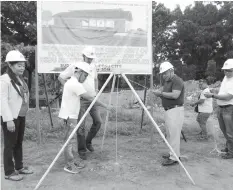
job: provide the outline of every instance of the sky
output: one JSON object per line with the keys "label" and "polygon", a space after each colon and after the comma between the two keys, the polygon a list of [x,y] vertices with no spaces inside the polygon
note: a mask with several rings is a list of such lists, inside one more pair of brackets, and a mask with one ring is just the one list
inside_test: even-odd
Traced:
{"label": "sky", "polygon": [[182,11],[186,8],[185,7],[191,4],[192,6],[194,3],[194,1],[192,0],[156,0],[156,2],[163,3],[165,6],[166,7],[170,9],[170,10],[174,10],[175,9],[177,4],[179,4]]}

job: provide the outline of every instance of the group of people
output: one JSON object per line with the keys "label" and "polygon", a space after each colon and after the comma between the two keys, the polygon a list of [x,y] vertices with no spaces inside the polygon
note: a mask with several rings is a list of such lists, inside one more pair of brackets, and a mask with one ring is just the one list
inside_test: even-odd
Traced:
{"label": "group of people", "polygon": [[[6,73],[0,76],[1,88],[0,94],[1,102],[1,122],[4,138],[4,151],[3,155],[4,165],[5,179],[15,181],[23,180],[23,174],[32,174],[33,172],[23,164],[23,154],[22,145],[25,127],[25,119],[29,106],[29,93],[27,85],[24,80],[23,75],[25,68],[26,59],[18,50],[9,51],[5,61],[9,64]],[[63,85],[63,90],[61,106],[58,117],[64,120],[66,127],[66,139],[68,138],[94,99],[98,91],[98,84],[96,67],[93,60],[96,56],[94,47],[87,47],[82,51],[83,61],[71,65],[61,72],[58,79]],[[228,59],[222,68],[225,75],[218,94],[212,93],[209,89],[206,80],[200,81],[200,88],[203,90],[198,101],[192,104],[192,106],[198,105],[198,114],[197,119],[201,128],[201,138],[207,138],[206,123],[207,120],[213,110],[212,103],[212,98],[217,99],[218,107],[218,119],[220,127],[226,139],[226,147],[222,151],[226,153],[221,157],[224,159],[233,159],[233,59]],[[162,99],[162,105],[165,110],[165,118],[166,138],[179,159],[180,156],[180,136],[184,120],[184,94],[185,90],[183,80],[175,74],[173,65],[169,62],[163,62],[160,66],[160,74],[164,80],[163,86],[158,90],[151,90],[149,91]],[[85,118],[77,130],[75,138],[74,136],[64,150],[65,163],[64,170],[70,173],[78,173],[80,169],[85,167],[81,160],[87,160],[87,150],[93,153],[94,149],[92,141],[101,127],[100,106],[110,111],[114,111],[114,108],[103,103],[97,100],[89,112],[92,118],[93,123],[86,137],[85,134]],[[168,166],[178,164],[175,155],[171,152],[162,156],[164,159],[162,166]],[[74,152],[74,141],[77,145],[78,154],[80,159],[75,159]]]}
{"label": "group of people", "polygon": [[[201,80],[199,86],[202,91],[199,97],[198,101],[191,104],[191,106],[197,106],[196,112],[198,112],[197,119],[201,129],[200,136],[201,139],[206,139],[208,138],[206,126],[206,123],[210,115],[213,111],[212,98],[216,99],[218,106],[217,116],[220,128],[223,133],[226,140],[225,148],[221,150],[224,154],[222,156],[223,159],[233,159],[233,59],[229,59],[225,61],[222,69],[225,75],[220,88],[218,94],[212,92],[209,88],[206,80]],[[151,90],[151,92],[162,99],[162,105],[165,110],[165,119],[166,138],[176,154],[179,159],[180,155],[180,138],[181,130],[183,125],[184,117],[184,84],[183,80],[174,73],[174,69],[173,65],[169,62],[163,62],[160,66],[160,73],[163,77],[164,81],[163,87],[158,90]],[[164,160],[162,164],[164,166],[168,166],[177,164],[179,163],[171,151],[170,153],[163,155]]]}

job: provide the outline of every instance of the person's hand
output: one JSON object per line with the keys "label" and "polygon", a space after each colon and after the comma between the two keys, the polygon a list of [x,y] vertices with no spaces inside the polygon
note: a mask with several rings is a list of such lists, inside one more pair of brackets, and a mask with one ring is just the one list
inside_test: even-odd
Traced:
{"label": "person's hand", "polygon": [[162,91],[160,90],[152,90],[153,94],[155,94],[155,95],[160,97],[161,95],[162,97]]}
{"label": "person's hand", "polygon": [[191,103],[190,106],[193,107],[197,104],[194,103]]}
{"label": "person's hand", "polygon": [[107,106],[107,110],[110,112],[115,112],[115,106],[114,108],[111,104],[110,106]]}
{"label": "person's hand", "polygon": [[13,121],[8,121],[7,124],[7,128],[10,132],[14,132],[15,130],[15,125]]}
{"label": "person's hand", "polygon": [[213,93],[206,92],[205,94],[204,92],[204,96],[207,98],[211,98],[213,95]]}

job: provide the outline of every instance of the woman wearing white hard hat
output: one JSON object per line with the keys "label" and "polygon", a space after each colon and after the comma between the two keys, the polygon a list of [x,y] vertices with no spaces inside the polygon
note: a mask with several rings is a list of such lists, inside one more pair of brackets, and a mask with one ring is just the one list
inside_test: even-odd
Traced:
{"label": "woman wearing white hard hat", "polygon": [[207,93],[204,95],[208,98],[212,97],[213,98],[217,99],[218,109],[217,115],[220,128],[222,131],[226,140],[226,145],[224,149],[221,151],[227,153],[222,156],[223,159],[233,159],[233,59],[230,59],[226,60],[222,68],[224,72],[225,76],[221,84],[221,86],[218,94],[211,93]]}
{"label": "woman wearing white hard hat", "polygon": [[11,50],[6,56],[5,62],[7,62],[8,66],[6,73],[0,76],[1,88],[0,96],[1,100],[1,123],[3,131],[4,137],[4,148],[3,159],[4,165],[5,179],[16,181],[22,180],[24,178],[19,174],[29,174],[34,173],[23,165],[23,155],[22,144],[24,135],[25,125],[25,119],[29,106],[29,93],[27,84],[24,80],[23,75],[25,68],[25,64],[26,60],[24,56],[20,52],[16,50]]}
{"label": "woman wearing white hard hat", "polygon": [[[151,90],[154,94],[162,99],[162,104],[166,112],[165,113],[165,124],[167,139],[169,143],[178,157],[180,157],[180,136],[183,124],[184,118],[184,106],[183,108],[184,100],[184,83],[182,79],[176,75],[174,73],[174,69],[173,65],[169,62],[163,62],[160,66],[160,73],[162,76],[164,80],[163,88],[159,90]],[[178,164],[178,162],[175,156],[171,152],[168,154],[163,155],[164,160],[162,164],[164,166],[168,166],[176,164]]]}

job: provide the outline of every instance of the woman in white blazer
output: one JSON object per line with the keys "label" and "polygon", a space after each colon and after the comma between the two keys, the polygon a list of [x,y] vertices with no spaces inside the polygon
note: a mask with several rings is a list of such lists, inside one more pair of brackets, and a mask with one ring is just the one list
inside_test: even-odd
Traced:
{"label": "woman in white blazer", "polygon": [[4,139],[4,150],[3,157],[4,165],[5,179],[16,181],[22,180],[23,178],[21,174],[29,174],[34,173],[27,168],[23,166],[23,157],[22,144],[24,135],[25,125],[25,119],[29,106],[29,94],[28,87],[26,83],[23,78],[23,74],[25,69],[25,65],[26,59],[19,51],[14,50],[7,53],[6,60],[8,64],[7,72],[0,76],[1,88],[0,94],[1,104],[1,113],[0,111],[1,119],[1,123],[3,131]]}

